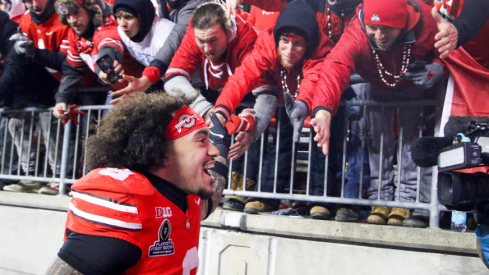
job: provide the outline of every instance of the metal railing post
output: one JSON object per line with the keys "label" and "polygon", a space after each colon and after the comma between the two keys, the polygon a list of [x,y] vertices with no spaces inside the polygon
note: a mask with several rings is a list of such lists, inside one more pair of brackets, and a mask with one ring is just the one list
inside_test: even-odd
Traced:
{"label": "metal railing post", "polygon": [[69,161],[68,158],[68,151],[70,148],[69,149],[70,131],[72,123],[70,119],[64,126],[64,131],[63,135],[62,148],[61,162],[60,173],[60,177],[59,182],[60,186],[59,190],[59,194],[65,194],[66,192],[66,185],[65,183],[67,166]]}

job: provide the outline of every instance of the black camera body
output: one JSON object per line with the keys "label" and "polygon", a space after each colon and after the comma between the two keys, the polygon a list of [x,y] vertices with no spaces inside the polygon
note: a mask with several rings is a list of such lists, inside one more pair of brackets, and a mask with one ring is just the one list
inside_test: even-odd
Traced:
{"label": "black camera body", "polygon": [[[455,121],[446,123],[445,132],[445,136],[453,138],[454,144],[443,148],[439,151],[438,160],[438,199],[440,203],[451,209],[462,211],[469,211],[474,209],[475,205],[489,200],[489,176],[487,172],[489,164],[489,117],[454,117]],[[484,173],[477,169],[478,172],[466,171],[458,171],[463,169],[478,168],[483,168]],[[464,140],[464,136],[470,138],[470,141]]]}

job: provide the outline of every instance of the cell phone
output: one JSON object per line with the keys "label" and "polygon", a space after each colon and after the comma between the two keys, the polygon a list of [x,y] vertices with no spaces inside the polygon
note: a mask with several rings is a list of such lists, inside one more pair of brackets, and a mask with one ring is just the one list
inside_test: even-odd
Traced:
{"label": "cell phone", "polygon": [[422,69],[424,69],[427,64],[427,62],[425,61],[415,61],[413,64],[412,63],[408,69],[408,71],[416,71]]}
{"label": "cell phone", "polygon": [[120,79],[122,79],[122,76],[118,73],[114,71],[114,67],[113,63],[114,63],[113,59],[107,54],[97,60],[96,62],[99,67],[102,71],[108,75],[108,78],[111,83],[116,83]]}

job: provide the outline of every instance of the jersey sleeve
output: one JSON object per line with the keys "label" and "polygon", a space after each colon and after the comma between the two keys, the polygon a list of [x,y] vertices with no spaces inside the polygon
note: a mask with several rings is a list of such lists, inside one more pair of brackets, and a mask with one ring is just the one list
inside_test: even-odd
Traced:
{"label": "jersey sleeve", "polygon": [[69,29],[65,29],[64,31],[60,31],[56,33],[58,41],[62,41],[61,42],[59,46],[59,51],[60,51],[67,54],[70,47],[69,41],[68,38]]}
{"label": "jersey sleeve", "polygon": [[99,51],[102,47],[106,47],[108,46],[113,47],[118,50],[122,55],[124,51],[124,48],[123,43],[118,33],[117,29],[117,25],[107,25],[102,28],[97,34],[94,38],[94,42],[98,49]]}
{"label": "jersey sleeve", "polygon": [[80,57],[76,44],[77,42],[73,34],[70,34],[69,39],[69,43],[67,51],[67,56],[66,58],[69,64],[74,67],[81,67],[86,65],[82,58]]}
{"label": "jersey sleeve", "polygon": [[[70,230],[82,234],[117,238],[141,247],[141,242],[134,236],[138,231],[142,230],[142,222],[138,214],[138,210],[130,194],[125,194],[122,192],[109,191],[96,188],[83,188],[77,191],[76,186],[73,190],[73,198],[70,203],[66,228]],[[108,177],[99,177],[95,180],[98,184],[92,186],[101,185],[113,185],[116,180]]]}

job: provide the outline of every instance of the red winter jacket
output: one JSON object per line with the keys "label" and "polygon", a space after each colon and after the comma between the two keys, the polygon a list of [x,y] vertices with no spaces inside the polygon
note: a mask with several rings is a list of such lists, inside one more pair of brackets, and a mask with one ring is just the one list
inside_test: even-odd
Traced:
{"label": "red winter jacket", "polygon": [[208,88],[216,90],[224,87],[227,81],[229,76],[227,68],[234,72],[244,59],[252,50],[258,34],[251,23],[244,21],[240,16],[236,16],[237,30],[236,36],[228,45],[225,59],[221,62],[213,62],[214,66],[223,64],[222,74],[219,78],[213,76],[210,72],[210,65],[201,50],[196,43],[194,31],[191,18],[188,28],[180,46],[172,60],[165,76],[166,81],[175,76],[180,75],[185,77],[190,81],[195,71],[200,68],[200,77],[203,83],[208,83]]}
{"label": "red winter jacket", "polygon": [[275,24],[280,13],[279,12],[267,11],[261,9],[255,6],[251,8],[250,15],[247,20],[249,22],[257,29],[260,31],[266,30],[267,29],[271,26],[275,25]]}
{"label": "red winter jacket", "polygon": [[[238,105],[247,93],[255,88],[262,79],[270,81],[280,88],[280,92],[275,90],[283,103],[282,95],[279,58],[273,34],[273,27],[260,33],[251,54],[246,57],[241,66],[237,68],[234,74],[230,77],[216,103],[216,108],[222,107],[231,113],[235,110]],[[318,46],[313,52],[311,58],[304,60],[302,70],[302,76],[298,95],[296,100],[303,100],[308,106],[310,111],[312,106],[312,101],[315,95],[316,82],[318,81],[320,69],[325,57],[332,49],[333,43],[325,34],[320,31],[320,37]],[[296,90],[297,84],[296,82],[298,71],[293,69],[287,75],[287,80],[290,91],[294,96]]]}
{"label": "red winter jacket", "polygon": [[[358,16],[354,18],[343,34],[340,40],[325,60],[318,84],[318,93],[322,96],[317,96],[314,101],[313,108],[322,107],[328,109],[335,115],[341,98],[341,94],[346,88],[349,82],[350,75],[355,71],[367,81],[373,85],[382,89],[396,90],[408,86],[413,85],[411,81],[407,80],[401,80],[394,89],[386,85],[381,79],[379,73],[369,40],[365,32],[364,27],[359,18],[361,16],[361,5],[357,9]],[[411,47],[411,64],[416,60],[426,60],[428,63],[437,62],[445,68],[444,63],[438,58],[439,52],[434,49],[434,36],[438,32],[436,23],[432,17],[430,7],[420,0],[418,3],[420,15],[419,20],[413,28],[404,32],[404,41],[396,44],[390,51],[376,51],[385,69],[397,75],[401,69],[404,48],[406,43],[414,42]],[[394,82],[391,78],[386,76],[387,81]]]}

